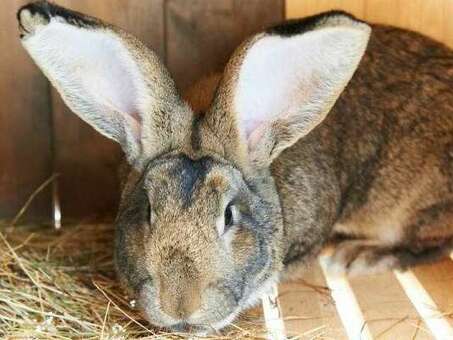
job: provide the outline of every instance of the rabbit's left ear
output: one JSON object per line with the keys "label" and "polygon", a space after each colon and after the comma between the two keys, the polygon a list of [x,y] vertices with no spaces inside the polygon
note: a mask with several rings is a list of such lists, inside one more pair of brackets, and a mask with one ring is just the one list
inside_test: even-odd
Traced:
{"label": "rabbit's left ear", "polygon": [[235,130],[239,139],[247,146],[246,155],[253,164],[267,166],[286,148],[292,145],[300,138],[304,136],[323,120],[351,78],[365,51],[371,30],[368,25],[343,12],[331,12],[297,21],[290,22],[253,37],[242,45],[235,53],[227,66],[213,105],[213,112],[224,112],[224,118],[229,116],[231,127],[227,131]]}
{"label": "rabbit's left ear", "polygon": [[148,159],[167,150],[171,150],[182,143],[191,125],[191,111],[182,101],[168,72],[155,54],[134,37],[120,29],[92,17],[63,8],[45,1],[38,1],[24,6],[18,12],[18,18],[22,43],[33,59],[53,84],[71,110],[102,134],[118,142],[123,149],[130,163],[140,169]]}

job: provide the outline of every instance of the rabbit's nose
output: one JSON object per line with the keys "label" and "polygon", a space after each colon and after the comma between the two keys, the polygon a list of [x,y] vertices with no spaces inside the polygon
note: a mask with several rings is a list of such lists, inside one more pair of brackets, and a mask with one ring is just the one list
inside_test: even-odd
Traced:
{"label": "rabbit's nose", "polygon": [[177,320],[184,320],[186,319],[200,308],[201,300],[198,285],[194,280],[192,282],[184,280],[184,282],[177,282],[167,283],[161,282],[160,289],[160,305],[164,313]]}

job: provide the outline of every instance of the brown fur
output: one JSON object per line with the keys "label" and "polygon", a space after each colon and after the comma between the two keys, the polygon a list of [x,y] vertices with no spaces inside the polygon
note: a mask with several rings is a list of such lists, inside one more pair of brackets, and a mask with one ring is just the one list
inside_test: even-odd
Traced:
{"label": "brown fur", "polygon": [[[329,27],[347,27],[367,32],[367,26],[344,13],[335,12],[287,23],[249,39],[239,47],[228,64],[223,75],[215,75],[198,83],[185,96],[191,108],[178,98],[171,78],[152,53],[130,36],[96,20],[40,1],[19,11],[20,22],[26,41],[36,26],[48,23],[46,16],[61,16],[70,24],[115,34],[122,40],[141,67],[155,102],[143,112],[138,112],[142,130],[138,145],[118,139],[132,164],[124,189],[116,223],[117,227],[115,254],[119,277],[132,294],[136,295],[145,314],[153,324],[176,329],[189,327],[196,332],[206,332],[223,327],[241,311],[257,301],[266,288],[280,277],[287,277],[330,242],[336,245],[331,263],[332,269],[353,273],[405,267],[437,258],[452,249],[453,231],[453,100],[452,94],[453,54],[448,48],[419,34],[385,26],[374,26],[367,50],[354,76],[324,121],[318,125],[335,101],[345,84],[340,83],[323,108],[303,131],[299,120],[281,119],[270,124],[257,144],[248,145],[240,131],[238,117],[232,104],[239,71],[249,49],[257,40],[270,35],[292,36]],[[241,218],[228,228],[218,221],[225,221],[230,203]],[[83,112],[75,106],[74,111],[106,135],[90,112]],[[67,90],[54,81],[65,99]]]}

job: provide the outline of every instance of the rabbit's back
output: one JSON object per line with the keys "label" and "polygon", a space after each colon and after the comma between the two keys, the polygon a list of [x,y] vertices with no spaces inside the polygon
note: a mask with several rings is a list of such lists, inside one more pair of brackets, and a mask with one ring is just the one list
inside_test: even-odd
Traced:
{"label": "rabbit's back", "polygon": [[442,213],[453,214],[453,52],[445,46],[419,34],[392,27],[375,25],[371,36],[367,51],[356,73],[324,122],[307,136],[281,155],[272,169],[279,188],[286,222],[293,227],[288,228],[289,239],[296,239],[305,244],[311,243],[316,238],[324,240],[331,236],[330,229],[335,222],[335,231],[348,235],[377,239],[387,244],[420,242],[420,238],[439,239],[453,236],[453,222],[440,228],[434,223],[421,227],[424,222]]}

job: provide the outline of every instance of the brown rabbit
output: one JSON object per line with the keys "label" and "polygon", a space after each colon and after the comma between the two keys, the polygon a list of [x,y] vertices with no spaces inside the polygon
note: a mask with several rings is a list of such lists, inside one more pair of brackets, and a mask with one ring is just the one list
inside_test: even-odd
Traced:
{"label": "brown rabbit", "polygon": [[243,43],[232,56],[218,85],[215,78],[206,80],[189,93],[190,104],[180,97],[169,74],[153,52],[127,33],[93,18],[42,1],[22,7],[18,13],[23,45],[60,93],[67,105],[102,134],[120,143],[132,168],[125,185],[116,222],[117,230],[115,253],[119,277],[134,295],[151,323],[173,329],[189,327],[195,332],[206,332],[226,326],[241,311],[255,303],[271,284],[290,275],[331,240],[337,245],[330,265],[337,270],[349,272],[402,268],[439,257],[453,248],[453,52],[446,47],[418,34],[391,27],[366,24],[343,12],[330,12],[280,25],[252,37]]}

